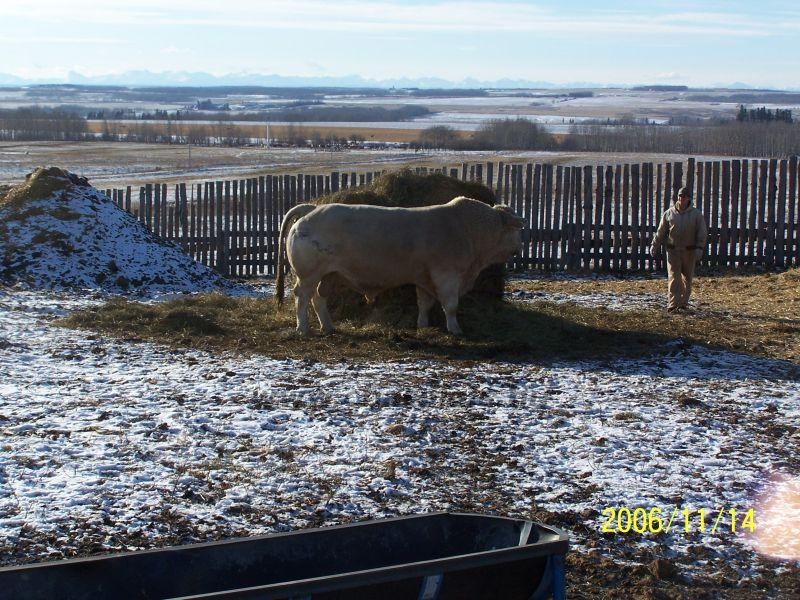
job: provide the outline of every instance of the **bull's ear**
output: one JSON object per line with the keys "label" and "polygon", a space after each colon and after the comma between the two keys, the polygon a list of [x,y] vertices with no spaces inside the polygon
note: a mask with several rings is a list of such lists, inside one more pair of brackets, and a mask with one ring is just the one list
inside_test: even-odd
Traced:
{"label": "bull's ear", "polygon": [[525,224],[525,220],[514,213],[509,207],[502,205],[498,205],[494,207],[497,210],[501,217],[501,221],[504,227],[519,229],[523,228]]}

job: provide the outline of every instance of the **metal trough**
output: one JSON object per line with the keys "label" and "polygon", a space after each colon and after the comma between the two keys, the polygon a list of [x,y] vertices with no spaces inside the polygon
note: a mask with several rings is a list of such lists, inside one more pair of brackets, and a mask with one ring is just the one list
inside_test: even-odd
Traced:
{"label": "metal trough", "polygon": [[42,600],[156,599],[179,598],[248,599],[404,599],[419,600],[478,599],[531,600],[564,598],[563,558],[568,548],[567,536],[557,529],[528,521],[500,517],[453,513],[432,513],[253,537],[127,553],[0,568],[0,598]]}

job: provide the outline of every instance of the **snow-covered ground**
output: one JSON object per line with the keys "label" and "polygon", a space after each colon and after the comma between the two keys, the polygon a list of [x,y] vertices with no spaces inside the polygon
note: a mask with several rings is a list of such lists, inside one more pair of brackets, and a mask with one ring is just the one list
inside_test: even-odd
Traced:
{"label": "snow-covered ground", "polygon": [[[393,363],[317,363],[170,349],[150,344],[128,342],[56,326],[53,319],[92,301],[80,294],[50,293],[7,288],[0,290],[0,537],[9,557],[22,540],[38,540],[25,560],[50,559],[94,543],[95,550],[159,546],[171,539],[164,523],[181,523],[194,540],[284,530],[318,524],[444,509],[485,511],[524,516],[535,510],[586,515],[588,527],[599,530],[607,520],[605,507],[661,508],[665,524],[676,507],[707,511],[706,533],[699,533],[699,514],[678,514],[669,535],[628,533],[606,536],[640,546],[668,548],[678,558],[700,545],[745,573],[758,542],[740,527],[747,510],[754,507],[757,526],[772,553],[789,553],[797,538],[797,474],[788,470],[799,440],[787,437],[777,444],[773,428],[800,424],[800,382],[773,361],[696,348],[676,342],[667,357],[544,365],[499,363],[468,366],[416,361]],[[729,509],[737,510],[737,533],[731,533]],[[715,534],[709,532],[720,510],[724,512]],[[575,548],[586,550],[584,538],[574,537]]]}
{"label": "snow-covered ground", "polygon": [[[115,280],[123,275],[141,296],[217,289],[217,279],[146,233],[142,225],[115,207],[102,194],[59,171],[44,176],[44,196],[22,188],[0,212],[0,248],[7,285],[0,287],[0,563],[40,561],[61,556],[150,547],[436,510],[463,510],[523,517],[547,513],[555,524],[585,526],[573,531],[573,548],[585,552],[650,551],[702,570],[708,561],[723,561],[744,576],[753,568],[759,553],[799,560],[800,484],[797,473],[800,384],[796,365],[695,347],[676,340],[639,359],[541,364],[484,363],[471,365],[426,361],[321,363],[170,348],[59,327],[56,318],[125,290]],[[587,294],[576,297],[519,291],[510,293],[511,302],[568,301],[623,310],[660,310],[661,298]],[[745,531],[749,509],[754,510],[755,535]],[[616,532],[629,526],[627,514],[640,516],[631,533]],[[650,533],[662,520],[669,533]],[[270,293],[268,285],[251,293]]]}

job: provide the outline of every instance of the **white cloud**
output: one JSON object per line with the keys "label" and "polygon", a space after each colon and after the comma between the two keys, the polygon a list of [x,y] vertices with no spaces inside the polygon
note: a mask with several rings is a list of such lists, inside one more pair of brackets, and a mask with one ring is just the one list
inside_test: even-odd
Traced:
{"label": "white cloud", "polygon": [[125,40],[111,37],[63,36],[12,36],[0,35],[0,44],[20,45],[43,44],[95,45],[120,45],[129,43]]}
{"label": "white cloud", "polygon": [[176,55],[184,55],[191,54],[191,49],[179,47],[172,45],[159,49],[161,54]]}
{"label": "white cloud", "polygon": [[653,76],[654,80],[663,81],[684,81],[688,79],[686,75],[676,72],[664,72],[662,73],[658,73]]}
{"label": "white cloud", "polygon": [[127,25],[285,29],[340,31],[364,33],[416,31],[489,32],[513,31],[557,35],[716,35],[763,36],[800,31],[800,12],[759,10],[751,14],[735,10],[660,12],[648,5],[623,11],[598,9],[570,12],[563,3],[551,6],[547,3],[490,2],[483,0],[468,2],[447,1],[422,3],[346,0],[336,3],[318,0],[241,0],[235,3],[221,3],[216,0],[136,0],[108,1],[99,5],[93,0],[74,0],[68,3],[58,0],[38,0],[33,5],[27,0],[4,0],[0,10],[0,16],[17,19],[78,21],[110,25]]}

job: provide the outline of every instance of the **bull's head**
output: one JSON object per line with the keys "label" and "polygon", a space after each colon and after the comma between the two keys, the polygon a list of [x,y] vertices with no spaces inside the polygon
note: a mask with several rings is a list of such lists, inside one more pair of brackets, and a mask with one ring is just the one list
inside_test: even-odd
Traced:
{"label": "bull's head", "polygon": [[500,242],[497,254],[494,262],[504,262],[513,255],[520,252],[522,245],[522,241],[521,232],[525,225],[525,219],[519,216],[511,210],[511,208],[505,205],[497,205],[492,208],[498,213],[500,218],[501,228]]}

